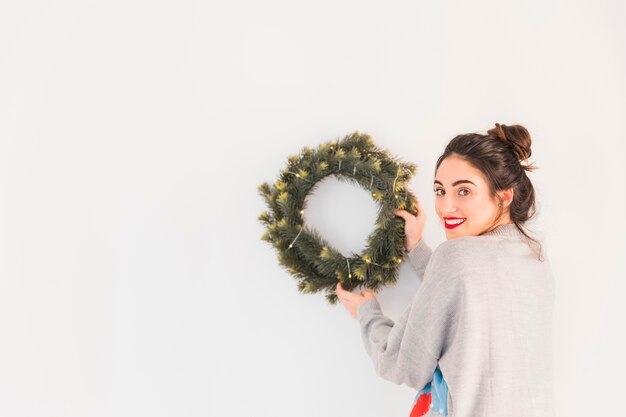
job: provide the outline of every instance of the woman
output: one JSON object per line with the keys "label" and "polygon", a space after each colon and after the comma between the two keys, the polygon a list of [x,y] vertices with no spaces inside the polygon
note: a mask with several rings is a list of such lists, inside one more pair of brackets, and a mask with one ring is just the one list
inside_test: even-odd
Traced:
{"label": "woman", "polygon": [[515,416],[553,416],[552,357],[552,320],[554,297],[554,281],[549,263],[539,243],[524,231],[523,226],[535,213],[535,191],[525,172],[535,168],[524,163],[531,155],[531,137],[522,125],[507,126],[497,124],[484,135],[476,133],[459,135],[452,139],[436,164],[434,186],[437,218],[444,225],[447,240],[432,251],[422,238],[425,215],[420,203],[416,217],[403,209],[395,212],[405,220],[405,248],[408,259],[422,281],[413,300],[396,323],[384,315],[372,292],[351,293],[337,284],[336,293],[345,307],[360,324],[363,341],[378,375],[397,384],[405,384],[417,390],[410,416],[498,417]]}

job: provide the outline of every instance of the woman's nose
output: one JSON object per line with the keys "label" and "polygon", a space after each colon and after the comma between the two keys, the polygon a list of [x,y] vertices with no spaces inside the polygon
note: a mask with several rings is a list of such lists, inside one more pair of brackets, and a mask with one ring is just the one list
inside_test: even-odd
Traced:
{"label": "woman's nose", "polygon": [[445,213],[452,213],[456,211],[456,207],[453,201],[450,200],[446,202],[446,208]]}

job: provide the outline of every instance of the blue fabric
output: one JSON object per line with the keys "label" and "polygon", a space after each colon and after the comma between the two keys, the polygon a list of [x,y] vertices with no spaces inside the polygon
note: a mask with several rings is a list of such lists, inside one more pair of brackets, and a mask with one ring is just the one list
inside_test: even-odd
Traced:
{"label": "blue fabric", "polygon": [[424,388],[417,393],[415,397],[414,404],[416,403],[420,395],[424,393],[431,393],[431,400],[432,410],[445,416],[448,416],[447,400],[448,394],[448,386],[444,379],[439,367],[438,365],[433,374],[433,378],[430,382],[426,384]]}

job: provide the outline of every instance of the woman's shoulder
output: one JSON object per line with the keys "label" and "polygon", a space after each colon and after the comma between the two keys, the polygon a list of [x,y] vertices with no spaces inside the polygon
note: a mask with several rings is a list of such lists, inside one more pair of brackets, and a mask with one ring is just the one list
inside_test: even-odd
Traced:
{"label": "woman's shoulder", "polygon": [[433,252],[433,255],[437,254],[437,256],[448,258],[451,257],[457,257],[467,255],[469,252],[478,251],[490,245],[489,240],[481,236],[464,236],[458,238],[447,240],[438,245]]}
{"label": "woman's shoulder", "polygon": [[510,249],[504,240],[496,238],[484,236],[464,236],[458,238],[447,240],[438,245],[433,252],[431,261],[436,264],[444,264],[461,268],[465,267],[469,265],[478,266],[482,265],[487,266],[493,258],[502,254],[504,257]]}
{"label": "woman's shoulder", "polygon": [[[478,268],[492,264],[501,261],[513,260],[518,258],[524,260],[531,258],[536,257],[536,246],[530,246],[528,242],[519,236],[515,235],[508,236],[494,235],[483,235],[479,236],[465,236],[445,241],[435,248],[432,255],[432,261],[436,263],[452,263],[456,266],[461,268],[470,265]],[[542,249],[542,254],[546,254]]]}
{"label": "woman's shoulder", "polygon": [[471,259],[476,259],[476,255],[481,253],[481,250],[477,249],[474,240],[462,237],[454,239],[447,240],[438,245],[434,250],[429,261],[428,270],[433,274],[446,276],[461,275],[466,271],[468,264],[472,263]]}

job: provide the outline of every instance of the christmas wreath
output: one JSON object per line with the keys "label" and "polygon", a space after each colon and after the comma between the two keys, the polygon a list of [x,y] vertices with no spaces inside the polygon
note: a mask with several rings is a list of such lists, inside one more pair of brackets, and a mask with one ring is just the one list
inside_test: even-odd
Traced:
{"label": "christmas wreath", "polygon": [[[405,186],[417,169],[415,164],[401,162],[376,146],[369,135],[355,132],[339,140],[325,142],[314,149],[305,146],[299,155],[289,156],[286,168],[280,171],[279,179],[272,185],[263,182],[257,189],[268,205],[270,211],[264,211],[257,217],[266,229],[261,239],[272,244],[278,253],[279,263],[298,280],[297,289],[302,293],[314,293],[325,290],[328,303],[337,304],[335,289],[338,280],[347,291],[362,285],[375,292],[383,285],[394,284],[397,280],[398,268],[403,259],[404,247],[404,221],[393,213],[395,209],[404,209],[415,214],[417,209],[414,196]],[[379,206],[375,230],[369,235],[366,246],[362,253],[346,257],[333,247],[315,230],[305,226],[303,220],[306,196],[313,191],[319,181],[332,174],[340,181],[353,182],[369,191]]]}

